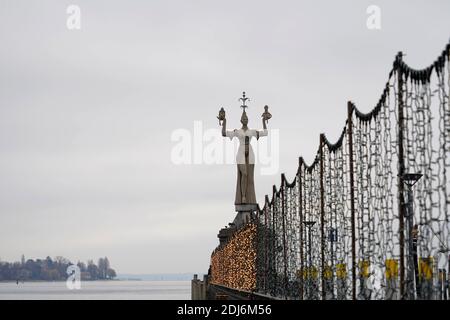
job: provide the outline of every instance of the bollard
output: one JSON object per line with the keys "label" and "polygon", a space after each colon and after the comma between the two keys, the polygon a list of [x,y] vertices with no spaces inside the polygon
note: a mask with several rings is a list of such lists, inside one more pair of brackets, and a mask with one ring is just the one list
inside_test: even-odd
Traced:
{"label": "bollard", "polygon": [[319,289],[318,276],[319,272],[315,266],[311,266],[313,267],[306,267],[303,275],[305,280],[305,288],[307,300],[316,300],[318,299]]}
{"label": "bollard", "polygon": [[421,257],[419,260],[419,274],[420,286],[421,300],[431,300],[434,298],[433,295],[433,263],[434,265],[433,257]]}
{"label": "bollard", "polygon": [[386,283],[386,288],[385,299],[388,300],[395,300],[399,299],[399,294],[398,290],[399,286],[398,279],[398,261],[395,259],[386,259],[385,264],[386,269],[385,273]]}
{"label": "bollard", "polygon": [[191,300],[196,300],[198,299],[197,294],[197,287],[198,275],[196,274],[194,274],[194,276],[192,280],[191,281]]}
{"label": "bollard", "polygon": [[445,269],[438,269],[438,273],[437,290],[437,299],[435,300],[444,300],[444,279]]}
{"label": "bollard", "polygon": [[368,287],[368,283],[370,274],[370,262],[367,260],[363,260],[359,262],[359,274],[360,284],[359,299],[362,300],[370,300],[371,295],[371,291]]}
{"label": "bollard", "polygon": [[325,283],[324,282],[325,294],[325,299],[328,300],[335,300],[334,295],[333,276],[333,271],[332,266],[325,266],[324,273],[324,278],[323,276]]}
{"label": "bollard", "polygon": [[346,300],[347,298],[347,273],[346,264],[342,263],[338,264],[337,264],[336,268],[337,288],[337,299],[340,300]]}
{"label": "bollard", "polygon": [[201,300],[207,300],[208,283],[208,275],[204,275],[203,277],[202,292]]}

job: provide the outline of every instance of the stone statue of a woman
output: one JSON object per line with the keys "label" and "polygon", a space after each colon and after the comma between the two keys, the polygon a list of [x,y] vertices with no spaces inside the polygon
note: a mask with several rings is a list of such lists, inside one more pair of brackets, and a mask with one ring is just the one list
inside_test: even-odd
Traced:
{"label": "stone statue of a woman", "polygon": [[232,139],[236,136],[239,140],[239,146],[236,159],[237,167],[237,180],[235,202],[237,210],[239,207],[254,210],[255,210],[257,205],[255,192],[254,177],[254,173],[255,157],[250,142],[251,138],[256,137],[257,141],[261,136],[267,136],[268,133],[266,125],[271,116],[266,105],[265,111],[262,115],[263,130],[248,129],[248,118],[244,108],[241,118],[242,127],[240,129],[226,130],[226,121],[224,109],[222,108],[219,114],[219,121],[222,121],[222,136]]}

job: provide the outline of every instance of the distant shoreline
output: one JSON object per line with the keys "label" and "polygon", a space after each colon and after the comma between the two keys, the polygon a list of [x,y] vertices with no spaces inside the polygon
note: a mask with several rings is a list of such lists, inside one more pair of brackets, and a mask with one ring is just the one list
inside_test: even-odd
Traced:
{"label": "distant shoreline", "polygon": [[[193,277],[194,273],[184,273],[162,274],[134,274],[122,273],[124,274],[119,274],[113,279],[81,279],[82,282],[90,282],[99,281],[103,282],[118,281],[152,281],[157,282],[180,281],[191,281]],[[31,279],[25,280],[19,279],[19,284],[24,283],[54,282],[66,282],[67,278],[65,279],[52,280],[36,279]],[[16,279],[6,279],[0,280],[0,283],[16,283]]]}
{"label": "distant shoreline", "polygon": [[[37,282],[35,283],[46,282],[66,282],[67,280],[68,279],[54,280],[43,280],[31,279],[29,280],[24,280],[26,281],[20,280],[18,282],[20,283],[18,284],[28,283],[32,283]],[[117,281],[121,281],[121,279],[103,279],[91,280],[85,279],[87,280],[80,280],[83,282],[93,282],[95,281],[100,282],[98,281],[104,282]],[[0,283],[17,283],[17,281],[17,280],[0,280]]]}
{"label": "distant shoreline", "polygon": [[193,279],[194,273],[187,272],[185,273],[169,273],[163,274],[165,273],[143,274],[136,274],[122,273],[117,275],[116,279],[127,280],[134,281],[132,280],[145,281],[189,281]]}

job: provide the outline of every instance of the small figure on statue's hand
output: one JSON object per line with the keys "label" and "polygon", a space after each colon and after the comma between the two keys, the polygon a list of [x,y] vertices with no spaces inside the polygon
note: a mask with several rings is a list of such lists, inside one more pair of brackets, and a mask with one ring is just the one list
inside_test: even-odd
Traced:
{"label": "small figure on statue's hand", "polygon": [[219,121],[219,125],[222,125],[222,121],[226,120],[225,119],[225,111],[223,107],[222,107],[219,112],[219,114],[217,118]]}
{"label": "small figure on statue's hand", "polygon": [[265,110],[263,114],[262,113],[263,123],[264,121],[268,122],[269,118],[270,120],[272,116],[271,113],[268,112],[268,108],[269,108],[266,104],[264,107],[264,111]]}

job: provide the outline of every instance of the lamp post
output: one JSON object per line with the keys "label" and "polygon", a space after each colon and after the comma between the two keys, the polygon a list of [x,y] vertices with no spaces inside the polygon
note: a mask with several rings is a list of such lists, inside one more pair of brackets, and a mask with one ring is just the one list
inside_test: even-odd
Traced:
{"label": "lamp post", "polygon": [[407,284],[406,293],[408,299],[415,299],[415,293],[420,296],[419,288],[417,252],[418,227],[414,225],[414,215],[413,206],[414,202],[413,193],[413,186],[419,181],[422,176],[420,173],[406,173],[401,176],[402,182],[407,186],[406,218],[406,222],[408,245],[407,266]]}
{"label": "lamp post", "polygon": [[308,279],[308,297],[311,301],[313,296],[312,279],[312,243],[311,230],[314,225],[316,222],[311,220],[309,221],[303,221],[308,230],[308,273],[307,271]]}
{"label": "lamp post", "polygon": [[329,288],[328,288],[331,294],[331,299],[333,300],[335,299],[334,290],[334,243],[338,241],[338,232],[337,228],[331,227],[329,230],[328,239],[330,243],[331,267],[330,265],[331,277],[331,279],[329,279],[330,283],[329,284]]}

